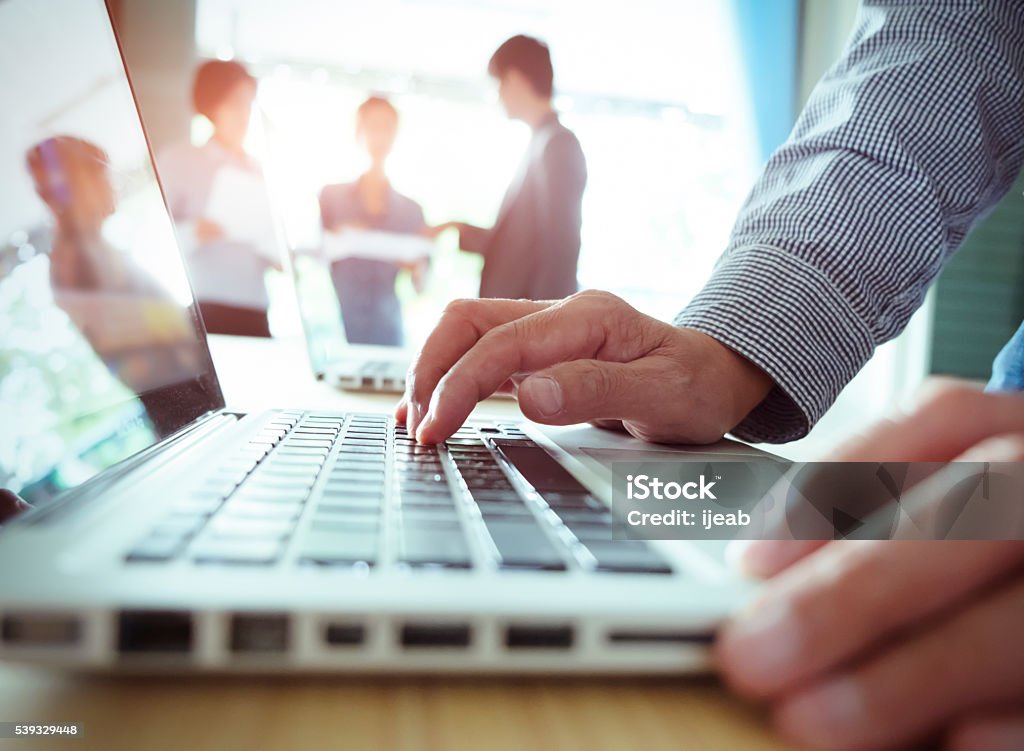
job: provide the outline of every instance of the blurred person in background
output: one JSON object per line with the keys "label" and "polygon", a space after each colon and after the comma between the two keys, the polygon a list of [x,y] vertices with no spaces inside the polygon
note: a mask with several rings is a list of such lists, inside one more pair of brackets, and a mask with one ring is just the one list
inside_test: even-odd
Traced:
{"label": "blurred person in background", "polygon": [[184,382],[195,372],[200,354],[190,316],[176,304],[149,271],[134,257],[110,243],[103,230],[108,220],[116,214],[118,197],[111,180],[109,157],[103,149],[84,139],[63,135],[44,140],[28,150],[25,162],[38,196],[49,209],[53,223],[49,245],[49,274],[54,303],[65,313],[112,375],[138,395],[154,428],[163,436],[180,425],[179,405],[158,396],[155,390],[169,383]]}
{"label": "blurred person in background", "polygon": [[494,227],[487,229],[453,221],[433,228],[435,234],[452,227],[459,231],[459,248],[484,256],[479,295],[483,298],[521,298],[539,300],[563,298],[579,290],[576,275],[580,249],[581,205],[587,178],[586,160],[576,136],[561,124],[553,105],[554,77],[549,49],[541,40],[521,35],[508,39],[493,53],[487,72],[498,81],[498,96],[509,118],[527,123],[533,131],[526,155],[503,200]]}
{"label": "blurred person in background", "polygon": [[[370,166],[355,182],[326,185],[322,190],[319,199],[322,226],[325,231],[335,233],[353,229],[403,234],[421,234],[425,228],[423,211],[419,204],[394,189],[386,173],[386,161],[392,151],[397,134],[399,119],[398,111],[389,100],[380,96],[371,96],[358,107],[356,115],[356,137],[369,156]],[[407,264],[374,258],[346,257],[331,262],[331,275],[340,306],[347,339],[351,343],[390,346],[402,346],[404,339],[402,311],[395,287],[398,272],[406,267],[413,276],[414,286],[420,288],[427,260]]]}
{"label": "blurred person in background", "polygon": [[[207,329],[210,333],[270,337],[267,311],[269,302],[264,280],[266,270],[281,267],[250,238],[233,237],[207,210],[219,176],[225,170],[241,172],[266,196],[261,167],[243,147],[257,90],[257,81],[242,64],[234,61],[211,60],[201,64],[195,75],[192,96],[194,111],[210,120],[214,133],[204,145],[181,144],[170,148],[158,155],[157,164],[168,204],[187,258],[194,288]],[[272,248],[276,242],[272,236],[261,240]]]}

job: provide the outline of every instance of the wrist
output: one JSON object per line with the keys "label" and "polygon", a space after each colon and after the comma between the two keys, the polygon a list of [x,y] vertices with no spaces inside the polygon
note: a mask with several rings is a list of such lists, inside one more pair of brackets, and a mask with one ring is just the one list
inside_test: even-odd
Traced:
{"label": "wrist", "polygon": [[715,428],[712,432],[724,435],[741,423],[768,395],[775,385],[773,379],[761,368],[715,338],[701,331],[685,327],[678,327],[678,331],[686,341],[686,348],[690,353],[690,392],[696,408],[703,410],[709,424]]}

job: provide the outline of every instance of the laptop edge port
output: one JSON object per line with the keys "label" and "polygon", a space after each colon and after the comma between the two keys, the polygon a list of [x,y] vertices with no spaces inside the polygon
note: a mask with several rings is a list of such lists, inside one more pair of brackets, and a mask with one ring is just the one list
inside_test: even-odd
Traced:
{"label": "laptop edge port", "polygon": [[471,641],[471,629],[468,624],[416,623],[407,623],[402,626],[400,635],[401,645],[406,649],[455,648],[467,648]]}
{"label": "laptop edge port", "polygon": [[130,655],[161,654],[184,654],[190,652],[193,642],[193,623],[191,614],[186,611],[141,611],[122,611],[119,616],[118,625],[118,649],[121,654]]}
{"label": "laptop edge port", "polygon": [[15,646],[45,647],[50,646],[71,646],[77,644],[81,637],[81,624],[77,618],[61,614],[38,613],[6,614],[0,622],[0,636],[5,644]]}
{"label": "laptop edge port", "polygon": [[505,632],[505,647],[511,650],[522,649],[536,649],[567,650],[572,648],[574,641],[574,630],[572,626],[546,625],[510,625]]}
{"label": "laptop edge port", "polygon": [[357,623],[330,622],[325,625],[323,637],[326,644],[333,646],[357,646],[361,645],[365,642],[366,634],[365,626]]}
{"label": "laptop edge port", "polygon": [[269,654],[282,653],[288,649],[290,633],[288,616],[283,614],[236,614],[232,616],[230,630],[230,648],[232,652],[239,653]]}
{"label": "laptop edge port", "polygon": [[689,644],[694,645],[711,645],[714,641],[714,633],[702,633],[671,631],[617,630],[608,632],[607,638],[609,642],[620,646],[637,645],[651,646],[660,644],[669,645]]}

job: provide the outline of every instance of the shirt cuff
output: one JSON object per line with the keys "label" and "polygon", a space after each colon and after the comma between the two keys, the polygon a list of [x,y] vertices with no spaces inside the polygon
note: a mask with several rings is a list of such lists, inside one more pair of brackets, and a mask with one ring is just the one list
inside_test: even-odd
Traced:
{"label": "shirt cuff", "polygon": [[739,439],[751,442],[782,443],[804,437],[872,354],[876,344],[866,324],[822,271],[781,249],[769,246],[735,247],[722,258],[708,283],[674,321],[675,326],[695,329],[709,335],[761,368],[776,384],[770,393],[731,433]]}

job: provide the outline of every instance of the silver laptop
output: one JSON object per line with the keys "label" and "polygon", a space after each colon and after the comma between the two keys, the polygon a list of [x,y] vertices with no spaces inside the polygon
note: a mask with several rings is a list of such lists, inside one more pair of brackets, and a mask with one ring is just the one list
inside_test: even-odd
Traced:
{"label": "silver laptop", "polygon": [[[343,311],[344,284],[333,277],[347,273],[345,263],[333,268],[323,259],[320,249],[300,250],[292,249],[290,254],[299,310],[311,366],[317,378],[344,390],[367,392],[402,393],[405,389],[406,376],[412,357],[411,349],[393,344],[373,344],[374,340],[393,340],[396,334],[394,328],[404,322],[394,320],[394,311],[385,311],[378,321],[380,330],[375,333],[373,311],[359,310],[356,341],[351,340]],[[358,301],[352,307],[361,308]]]}
{"label": "silver laptop", "polygon": [[[750,593],[711,552],[685,543],[612,540],[607,456],[650,451],[639,442],[588,428],[550,430],[488,419],[468,424],[443,446],[417,446],[389,416],[289,408],[248,415],[226,409],[103,0],[0,1],[0,97],[9,104],[0,129],[0,322],[0,486],[33,505],[0,529],[0,658],[78,668],[155,671],[282,671],[673,672],[703,670],[714,627]],[[717,450],[742,454],[752,450],[730,443]]]}

